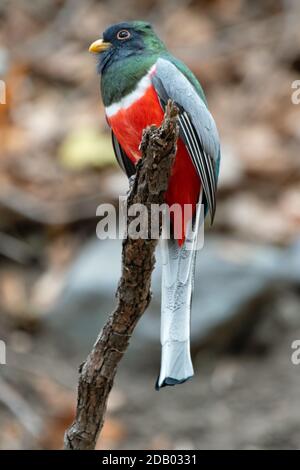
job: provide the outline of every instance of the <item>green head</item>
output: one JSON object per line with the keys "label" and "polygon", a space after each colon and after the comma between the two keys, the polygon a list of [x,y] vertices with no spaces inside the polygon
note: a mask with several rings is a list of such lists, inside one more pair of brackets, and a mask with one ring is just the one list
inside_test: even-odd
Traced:
{"label": "green head", "polygon": [[150,24],[143,21],[134,21],[132,22],[125,22],[113,25],[106,29],[103,34],[103,38],[94,42],[90,47],[90,51],[99,54],[98,66],[98,70],[102,77],[101,88],[104,104],[107,106],[117,101],[134,89],[136,84],[145,74],[156,61],[160,54],[167,50],[165,46],[155,33]]}

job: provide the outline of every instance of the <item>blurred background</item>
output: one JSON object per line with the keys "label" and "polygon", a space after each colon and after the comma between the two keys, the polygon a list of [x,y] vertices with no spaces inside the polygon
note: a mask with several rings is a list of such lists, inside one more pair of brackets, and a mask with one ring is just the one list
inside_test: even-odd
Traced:
{"label": "blurred background", "polygon": [[153,301],[137,328],[125,358],[120,367],[110,400],[106,423],[97,447],[104,449],[249,449],[299,448],[300,439],[300,366],[291,364],[292,342],[300,338],[300,212],[299,105],[291,104],[292,82],[300,78],[300,3],[296,0],[112,0],[108,1],[84,0],[0,0],[0,78],[7,84],[7,102],[0,107],[0,339],[6,342],[6,365],[0,365],[0,449],[61,449],[64,430],[74,417],[78,365],[84,360],[115,302],[114,295],[120,271],[120,241],[99,241],[96,237],[96,207],[103,202],[117,203],[118,194],[126,194],[127,182],[115,162],[100,97],[94,57],[88,53],[88,47],[109,24],[130,19],[149,20],[173,53],[187,63],[201,81],[220,132],[223,152],[216,219],[212,229],[207,227],[204,248],[198,255],[192,326],[195,377],[186,384],[156,392],[154,386],[160,363],[159,327],[160,283],[159,259],[153,278]]}

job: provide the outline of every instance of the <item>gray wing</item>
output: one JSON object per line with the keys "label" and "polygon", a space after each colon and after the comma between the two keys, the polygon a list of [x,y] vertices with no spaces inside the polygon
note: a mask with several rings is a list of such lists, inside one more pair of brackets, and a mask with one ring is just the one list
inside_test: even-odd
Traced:
{"label": "gray wing", "polygon": [[178,68],[173,63],[168,60],[160,58],[157,62],[155,72],[152,77],[152,82],[157,92],[163,108],[169,99],[173,100],[177,105],[179,109],[179,118],[180,136],[184,142],[195,167],[199,175],[210,214],[212,223],[214,218],[216,205],[216,195],[218,171],[220,154],[220,146],[218,132],[213,118],[206,106],[190,82]]}
{"label": "gray wing", "polygon": [[136,171],[135,166],[126,154],[125,152],[119,143],[112,130],[112,142],[115,155],[118,162],[121,168],[126,174],[129,178],[134,175]]}

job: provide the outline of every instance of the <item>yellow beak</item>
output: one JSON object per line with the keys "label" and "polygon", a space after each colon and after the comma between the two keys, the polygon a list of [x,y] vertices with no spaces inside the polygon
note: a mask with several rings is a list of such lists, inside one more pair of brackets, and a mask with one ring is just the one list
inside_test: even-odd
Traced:
{"label": "yellow beak", "polygon": [[111,45],[112,44],[108,42],[104,42],[103,39],[98,39],[90,45],[89,50],[89,52],[98,53],[100,53],[108,49]]}

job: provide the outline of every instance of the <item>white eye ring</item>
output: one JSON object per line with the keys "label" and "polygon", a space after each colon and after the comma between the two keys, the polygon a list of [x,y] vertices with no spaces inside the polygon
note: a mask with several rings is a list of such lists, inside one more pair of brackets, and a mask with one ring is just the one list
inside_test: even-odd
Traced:
{"label": "white eye ring", "polygon": [[121,40],[125,40],[129,38],[130,36],[130,32],[128,30],[122,29],[124,30],[120,30],[117,34],[117,39]]}

